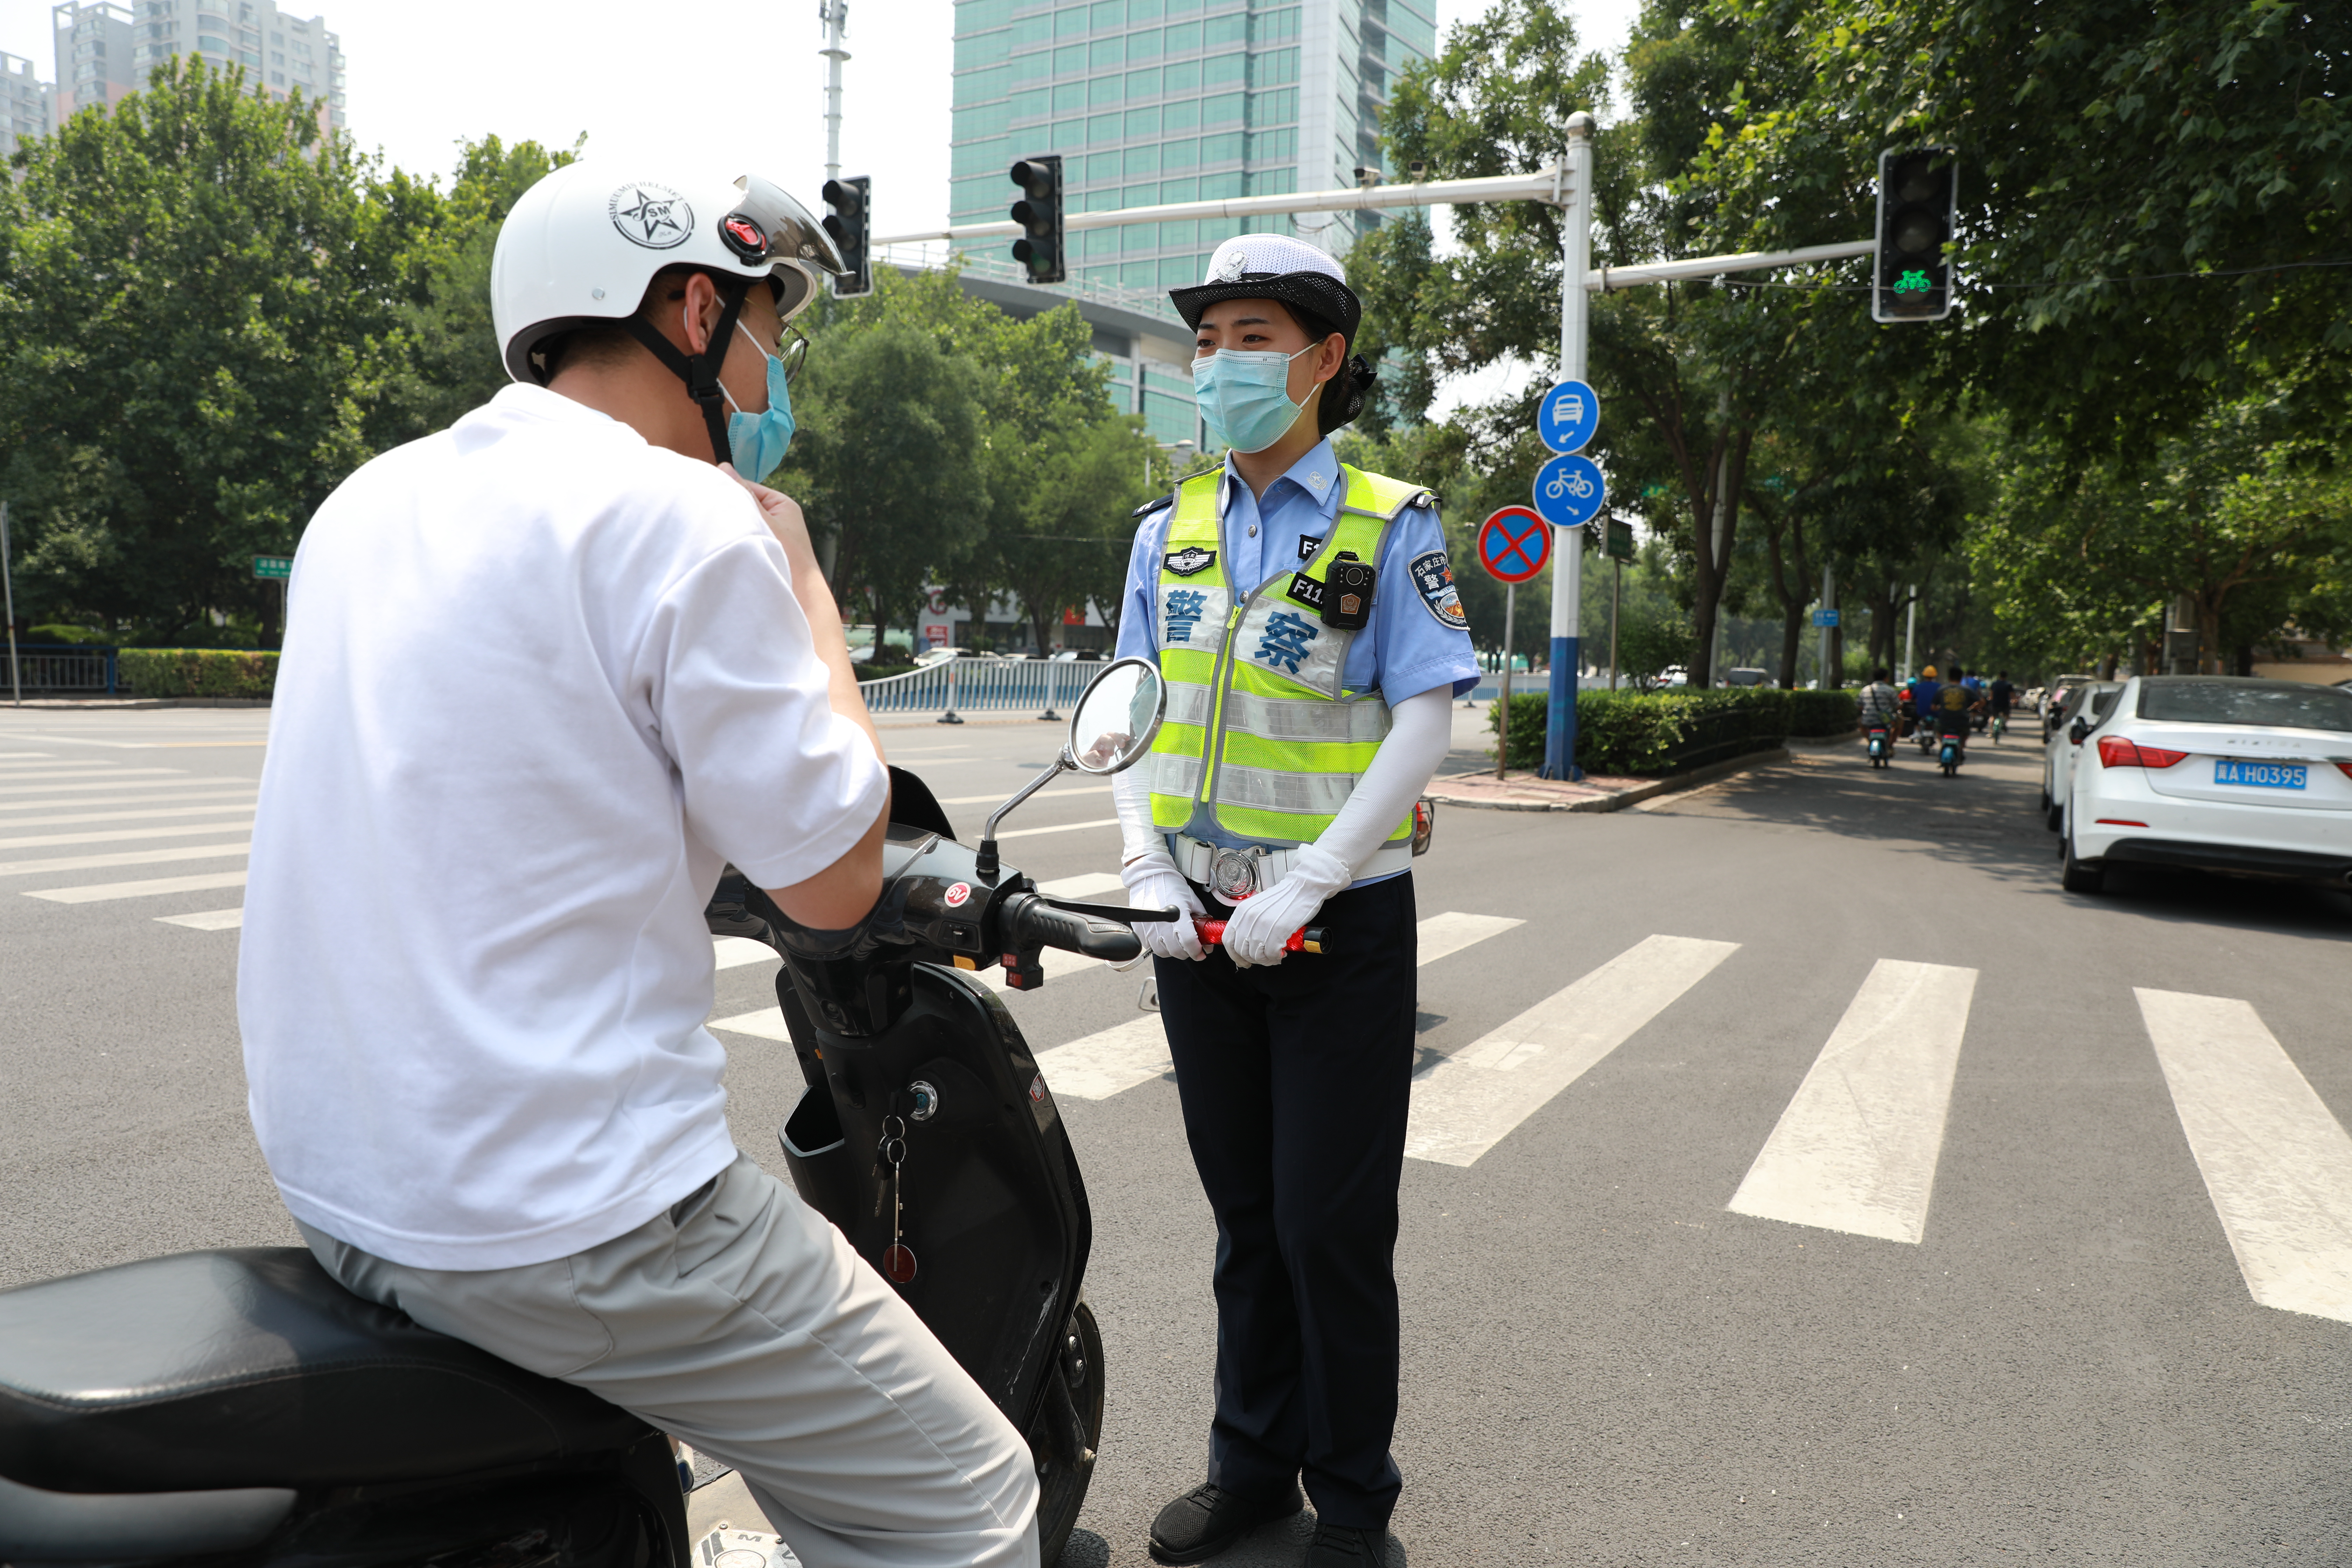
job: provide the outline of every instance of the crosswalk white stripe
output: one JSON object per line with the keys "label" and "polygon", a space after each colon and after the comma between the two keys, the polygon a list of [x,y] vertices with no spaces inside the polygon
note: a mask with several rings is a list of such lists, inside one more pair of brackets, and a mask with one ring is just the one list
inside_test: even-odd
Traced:
{"label": "crosswalk white stripe", "polygon": [[[1104,1100],[1173,1069],[1160,1017],[1149,1015],[1038,1053],[1037,1061],[1056,1097],[1083,1100]],[[1515,920],[1448,911],[1423,919],[1416,926],[1419,965],[1424,965],[1524,922]]]}
{"label": "crosswalk white stripe", "polygon": [[8,752],[0,753],[0,758],[12,759],[42,758],[51,758],[53,754],[45,752]]}
{"label": "crosswalk white stripe", "polygon": [[[126,782],[115,787],[151,793],[98,795],[79,794],[30,799],[0,801],[0,814],[58,807],[91,807],[121,805],[152,805],[167,799],[216,801],[231,795],[252,797],[258,788],[252,784],[189,790],[184,786],[194,781],[173,779]],[[153,793],[160,791],[184,791],[174,797]]]}
{"label": "crosswalk white stripe", "polygon": [[[1024,805],[1039,801],[1110,793],[1114,786],[1107,784],[1044,790],[1032,797]],[[942,806],[1000,803],[1015,792],[1009,790],[1000,794],[940,798],[936,802]]]}
{"label": "crosswalk white stripe", "polygon": [[172,774],[185,778],[185,770],[164,768],[121,769],[110,764],[95,764],[67,771],[44,771],[0,775],[0,793],[16,794],[35,793],[52,787],[59,781],[88,781],[94,784],[106,784],[134,776]]}
{"label": "crosswalk white stripe", "polygon": [[1419,921],[1416,930],[1417,964],[1425,965],[1525,923],[1521,919],[1447,910]]}
{"label": "crosswalk white stripe", "polygon": [[1781,1116],[1727,1207],[1734,1213],[1916,1245],[1922,1240],[1977,970],[1881,958],[1867,976]]}
{"label": "crosswalk white stripe", "polygon": [[997,836],[1000,841],[1075,830],[1117,826],[1118,819],[1115,817],[1097,819],[1002,832]]}
{"label": "crosswalk white stripe", "polygon": [[169,923],[202,931],[214,931],[241,928],[244,909],[240,906],[225,910],[155,917],[160,923]]}
{"label": "crosswalk white stripe", "polygon": [[48,889],[26,890],[25,896],[65,903],[79,903],[242,886],[248,880],[247,871],[235,871]]}
{"label": "crosswalk white stripe", "polygon": [[1405,1152],[1414,1158],[1466,1168],[1737,951],[1738,943],[1654,934],[1482,1038],[1419,1073],[1413,1085]]}
{"label": "crosswalk white stripe", "polygon": [[94,812],[78,812],[9,820],[0,818],[0,826],[10,829],[68,825],[253,812],[254,801],[247,799],[236,804],[196,806],[176,806],[129,811]]}
{"label": "crosswalk white stripe", "polygon": [[120,829],[0,838],[0,849],[57,847],[218,833],[250,831],[253,820],[248,816],[246,821]]}
{"label": "crosswalk white stripe", "polygon": [[714,939],[715,967],[720,970],[740,967],[762,962],[778,962],[778,954],[765,943],[753,939],[739,937],[719,937]]}
{"label": "crosswalk white stripe", "polygon": [[[0,877],[43,872],[62,872],[246,855],[251,850],[250,839],[217,845],[164,847],[70,857],[0,863]],[[237,831],[234,826],[225,826],[220,831]]]}
{"label": "crosswalk white stripe", "polygon": [[2352,1140],[2246,1001],[2135,987],[2140,1009],[2193,1156],[2253,1300],[2270,1307],[2352,1323]]}

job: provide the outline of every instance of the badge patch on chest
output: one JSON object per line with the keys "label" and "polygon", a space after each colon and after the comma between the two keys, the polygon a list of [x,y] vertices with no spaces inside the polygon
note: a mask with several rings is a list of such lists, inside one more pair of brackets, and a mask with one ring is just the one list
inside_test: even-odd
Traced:
{"label": "badge patch on chest", "polygon": [[1311,560],[1314,555],[1321,547],[1324,542],[1321,536],[1301,536],[1297,545],[1297,559],[1302,563]]}
{"label": "badge patch on chest", "polygon": [[1195,546],[1189,546],[1180,551],[1171,552],[1164,556],[1163,564],[1166,571],[1179,576],[1191,576],[1204,571],[1215,562],[1216,552]]}
{"label": "badge patch on chest", "polygon": [[1287,590],[1287,596],[1307,607],[1320,611],[1325,604],[1325,588],[1323,584],[1301,572],[1294,574]]}
{"label": "badge patch on chest", "polygon": [[1415,558],[1408,568],[1416,589],[1433,619],[1448,629],[1467,630],[1467,623],[1444,552],[1433,550]]}

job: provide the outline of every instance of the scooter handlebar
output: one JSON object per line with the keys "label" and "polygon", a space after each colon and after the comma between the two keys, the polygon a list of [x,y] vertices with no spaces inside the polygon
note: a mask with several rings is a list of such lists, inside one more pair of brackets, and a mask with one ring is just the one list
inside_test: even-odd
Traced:
{"label": "scooter handlebar", "polygon": [[1050,946],[1118,963],[1137,957],[1142,952],[1142,942],[1131,928],[1107,921],[1098,921],[1053,907],[1037,894],[1016,895],[1004,912],[1010,946],[1022,951]]}
{"label": "scooter handlebar", "polygon": [[[1321,954],[1327,951],[1325,927],[1306,927],[1291,934],[1285,945],[1285,952]],[[1195,930],[1203,942],[1222,945],[1227,923],[1224,920],[1195,919]]]}

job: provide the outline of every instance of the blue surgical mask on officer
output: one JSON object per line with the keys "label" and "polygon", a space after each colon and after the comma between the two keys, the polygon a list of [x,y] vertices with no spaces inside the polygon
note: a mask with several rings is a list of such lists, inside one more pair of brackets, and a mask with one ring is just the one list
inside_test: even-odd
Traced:
{"label": "blue surgical mask on officer", "polygon": [[736,328],[766,359],[768,408],[757,415],[742,412],[722,384],[720,389],[733,411],[728,418],[728,437],[734,468],[740,477],[756,483],[764,480],[782,461],[796,428],[791,407],[787,368],[782,356],[769,353],[740,321]]}
{"label": "blue surgical mask on officer", "polygon": [[1219,351],[1195,360],[1192,372],[1196,401],[1211,439],[1244,455],[1263,450],[1283,438],[1305,405],[1289,398],[1287,388],[1290,362],[1321,348],[1319,342],[1296,353]]}

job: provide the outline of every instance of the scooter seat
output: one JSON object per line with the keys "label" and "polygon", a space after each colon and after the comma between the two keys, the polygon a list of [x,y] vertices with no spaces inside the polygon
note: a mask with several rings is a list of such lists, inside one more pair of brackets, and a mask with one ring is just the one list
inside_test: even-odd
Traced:
{"label": "scooter seat", "polygon": [[110,1493],[352,1485],[457,1476],[622,1448],[649,1430],[638,1418],[574,1386],[539,1376],[342,1290],[303,1248],[249,1248],[177,1254],[0,1291],[0,1477],[56,1491]]}

